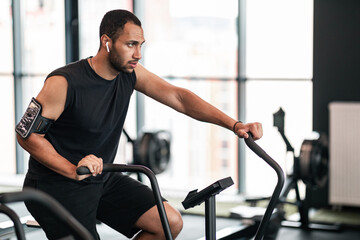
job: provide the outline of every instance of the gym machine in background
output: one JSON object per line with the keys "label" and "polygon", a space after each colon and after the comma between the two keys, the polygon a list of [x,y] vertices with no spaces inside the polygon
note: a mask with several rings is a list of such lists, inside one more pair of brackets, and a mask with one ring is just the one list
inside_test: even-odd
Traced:
{"label": "gym machine in background", "polygon": [[[165,171],[169,165],[171,154],[170,150],[171,148],[171,133],[165,130],[149,131],[142,132],[139,137],[134,140],[128,134],[124,128],[123,131],[126,137],[128,142],[132,144],[133,152],[133,159],[132,164],[141,165],[145,166],[152,170],[153,174],[159,174]],[[139,174],[138,178],[141,182],[141,177]]]}
{"label": "gym machine in background", "polygon": [[[300,216],[299,222],[282,221],[282,226],[296,227],[300,227],[304,229],[333,230],[339,230],[340,226],[336,224],[313,223],[309,221],[309,213],[311,206],[312,198],[312,191],[314,191],[327,187],[329,172],[329,158],[328,139],[325,134],[319,134],[319,138],[310,140],[306,138],[302,143],[299,156],[296,156],[293,148],[286,136],[284,128],[285,124],[285,113],[281,107],[277,112],[273,114],[274,125],[278,130],[286,145],[286,151],[293,153],[293,169],[291,173],[287,175],[284,188],[281,194],[279,202],[279,209],[284,203],[295,205]],[[305,197],[301,198],[299,190],[299,181],[302,181],[305,185]],[[296,201],[292,202],[287,201],[288,195],[292,189],[295,190]],[[283,211],[282,206],[280,211]]]}
{"label": "gym machine in background", "polygon": [[[273,114],[274,125],[278,130],[285,143],[287,152],[291,152],[293,156],[293,167],[291,172],[286,174],[285,184],[282,190],[264,237],[264,239],[271,240],[276,239],[280,227],[293,227],[311,230],[311,229],[337,231],[341,229],[341,225],[335,224],[328,224],[317,222],[310,222],[309,217],[310,208],[313,207],[311,198],[314,191],[322,190],[327,187],[328,177],[329,158],[328,141],[326,135],[320,134],[318,138],[310,140],[306,139],[302,143],[299,156],[296,156],[294,149],[287,138],[284,131],[285,121],[284,122],[285,112],[280,108],[277,112]],[[231,209],[231,217],[235,218],[252,220],[254,224],[258,224],[259,219],[262,215],[264,210],[260,207],[256,207],[259,202],[269,200],[269,196],[258,198],[247,198],[245,201],[250,204],[250,207],[246,206],[239,206]],[[286,215],[285,204],[295,205],[300,217],[298,221],[290,221],[286,219]],[[301,198],[299,187],[300,180],[305,184],[305,197]],[[295,190],[295,200],[289,202],[288,195],[291,190]]]}

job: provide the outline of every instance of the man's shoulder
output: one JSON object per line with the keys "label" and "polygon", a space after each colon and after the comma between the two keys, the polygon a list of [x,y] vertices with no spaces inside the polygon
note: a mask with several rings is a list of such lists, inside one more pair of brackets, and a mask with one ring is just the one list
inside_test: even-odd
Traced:
{"label": "man's shoulder", "polygon": [[59,75],[64,77],[68,79],[69,78],[72,76],[70,75],[83,74],[85,67],[85,63],[86,59],[82,59],[75,62],[73,62],[58,68],[52,71],[47,77],[48,78],[53,77],[51,76]]}
{"label": "man's shoulder", "polygon": [[86,66],[85,65],[86,59],[82,59],[77,61],[76,61],[65,65],[61,67],[54,70],[53,72],[62,71],[74,71],[84,69],[82,68]]}

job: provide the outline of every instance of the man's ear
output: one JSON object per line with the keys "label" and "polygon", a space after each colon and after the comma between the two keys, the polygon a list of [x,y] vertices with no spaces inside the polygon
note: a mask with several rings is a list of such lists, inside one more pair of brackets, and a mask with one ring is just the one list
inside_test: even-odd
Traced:
{"label": "man's ear", "polygon": [[101,36],[101,40],[102,46],[107,50],[105,51],[110,52],[111,46],[111,39],[105,34]]}

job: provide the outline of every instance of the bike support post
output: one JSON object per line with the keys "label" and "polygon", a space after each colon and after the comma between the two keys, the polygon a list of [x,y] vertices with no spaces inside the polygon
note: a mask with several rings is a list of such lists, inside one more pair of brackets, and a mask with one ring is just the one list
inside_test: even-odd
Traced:
{"label": "bike support post", "polygon": [[213,195],[205,200],[205,212],[206,220],[205,218],[206,223],[205,227],[206,239],[216,239],[216,212],[215,195]]}

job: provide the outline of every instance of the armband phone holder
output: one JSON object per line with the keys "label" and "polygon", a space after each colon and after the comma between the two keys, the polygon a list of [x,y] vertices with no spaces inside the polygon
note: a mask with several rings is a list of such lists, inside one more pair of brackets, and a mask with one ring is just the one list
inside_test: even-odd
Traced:
{"label": "armband phone holder", "polygon": [[45,134],[54,122],[54,120],[46,118],[42,116],[41,115],[42,107],[40,103],[34,98],[33,97],[28,107],[20,121],[16,126],[16,131],[21,137],[25,139],[29,137],[31,133]]}

